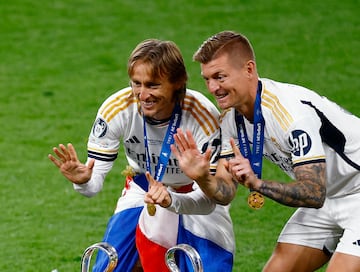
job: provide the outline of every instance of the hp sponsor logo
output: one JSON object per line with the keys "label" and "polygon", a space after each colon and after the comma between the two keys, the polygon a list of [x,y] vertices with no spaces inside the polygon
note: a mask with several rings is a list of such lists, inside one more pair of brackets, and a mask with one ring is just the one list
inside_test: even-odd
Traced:
{"label": "hp sponsor logo", "polygon": [[294,130],[293,132],[292,130],[289,140],[290,144],[292,147],[292,153],[296,156],[303,156],[307,154],[311,148],[312,143],[310,137],[305,131],[301,130]]}

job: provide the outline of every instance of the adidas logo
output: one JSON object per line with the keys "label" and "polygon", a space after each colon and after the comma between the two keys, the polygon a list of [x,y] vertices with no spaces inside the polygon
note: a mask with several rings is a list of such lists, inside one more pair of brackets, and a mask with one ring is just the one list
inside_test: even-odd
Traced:
{"label": "adidas logo", "polygon": [[360,246],[360,239],[358,240],[353,242],[352,244],[355,245]]}
{"label": "adidas logo", "polygon": [[125,142],[134,144],[135,143],[140,143],[139,139],[135,136],[132,136],[131,138],[125,141]]}

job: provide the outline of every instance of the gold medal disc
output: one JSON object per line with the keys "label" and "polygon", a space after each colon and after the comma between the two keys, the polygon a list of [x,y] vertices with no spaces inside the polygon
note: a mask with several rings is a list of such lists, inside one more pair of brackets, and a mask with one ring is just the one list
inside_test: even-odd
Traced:
{"label": "gold medal disc", "polygon": [[154,216],[156,212],[156,206],[153,204],[147,204],[147,210],[150,216]]}
{"label": "gold medal disc", "polygon": [[259,209],[263,207],[265,200],[264,196],[258,192],[254,191],[251,191],[248,197],[248,204],[251,208],[255,209]]}

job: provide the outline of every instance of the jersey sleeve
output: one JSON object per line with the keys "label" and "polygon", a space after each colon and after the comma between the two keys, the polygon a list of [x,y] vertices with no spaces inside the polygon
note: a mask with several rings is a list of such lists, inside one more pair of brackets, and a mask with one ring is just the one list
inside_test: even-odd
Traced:
{"label": "jersey sleeve", "polygon": [[124,105],[128,105],[132,98],[132,94],[130,88],[126,88],[115,93],[105,100],[99,109],[89,135],[87,148],[88,150],[88,156],[87,163],[91,159],[96,159],[91,178],[87,183],[79,185],[74,185],[75,190],[84,195],[90,197],[96,195],[102,188],[106,176],[112,168],[114,162],[117,157],[121,139],[125,125],[126,119],[125,115],[121,111],[124,107]]}
{"label": "jersey sleeve", "polygon": [[103,103],[99,109],[94,123],[89,135],[88,146],[88,156],[97,160],[106,161],[114,161],[117,157],[120,144],[120,138],[123,136],[126,124],[129,120],[131,112],[129,109],[132,104],[134,98],[130,88],[125,88],[112,95]]}
{"label": "jersey sleeve", "polygon": [[177,193],[172,190],[168,190],[171,196],[172,202],[168,209],[176,213],[181,214],[201,214],[205,215],[211,213],[215,209],[216,205],[214,201],[207,197],[195,182],[193,186],[193,191],[185,194],[181,193]]}
{"label": "jersey sleeve", "polygon": [[[81,194],[88,197],[91,197],[95,195],[102,190],[103,185],[105,178],[107,174],[111,169],[113,165],[113,162],[95,161],[95,163],[91,177],[91,179],[87,182],[83,184],[73,184],[74,189]],[[88,162],[89,160],[91,158],[88,158]]]}
{"label": "jersey sleeve", "polygon": [[290,128],[287,134],[287,139],[291,153],[293,167],[304,164],[321,162],[325,162],[325,152],[323,146],[322,140],[319,131],[321,126],[321,122],[316,116],[312,115],[306,115],[298,119],[294,122]]}
{"label": "jersey sleeve", "polygon": [[238,138],[235,120],[235,116],[234,115],[235,111],[234,109],[230,109],[222,112],[220,119],[221,139],[221,149],[220,158],[228,159],[234,156],[230,142],[231,137],[232,138],[236,139]]}

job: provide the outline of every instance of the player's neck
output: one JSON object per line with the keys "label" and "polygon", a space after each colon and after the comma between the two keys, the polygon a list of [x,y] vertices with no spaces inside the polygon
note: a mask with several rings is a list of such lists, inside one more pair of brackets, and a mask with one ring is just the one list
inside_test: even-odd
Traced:
{"label": "player's neck", "polygon": [[145,115],[145,119],[148,124],[153,125],[159,125],[163,124],[168,123],[171,117],[171,116],[167,118],[159,120],[151,117],[146,117]]}
{"label": "player's neck", "polygon": [[254,113],[255,99],[251,98],[245,103],[241,104],[236,107],[235,106],[236,111],[237,111],[242,115],[250,122],[252,123],[254,119]]}

